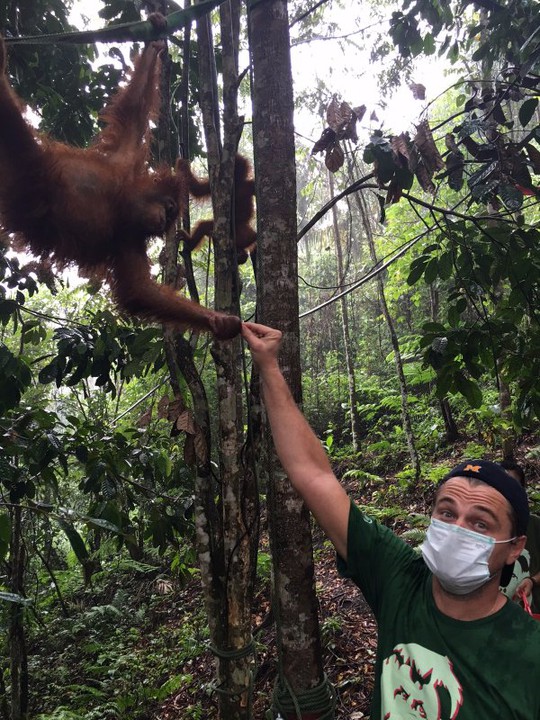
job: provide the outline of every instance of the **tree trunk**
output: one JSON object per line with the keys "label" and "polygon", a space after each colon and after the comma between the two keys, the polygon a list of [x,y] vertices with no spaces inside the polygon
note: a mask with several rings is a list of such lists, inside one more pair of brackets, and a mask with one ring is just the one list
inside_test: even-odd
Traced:
{"label": "tree trunk", "polygon": [[439,401],[442,415],[444,420],[446,441],[449,443],[455,443],[460,437],[458,428],[455,422],[448,398],[445,397]]}
{"label": "tree trunk", "polygon": [[[408,392],[403,367],[398,338],[385,296],[384,282],[381,273],[378,273],[377,280],[380,306],[388,328],[392,345],[397,376],[400,388],[402,424],[406,437],[408,451],[411,465],[417,480],[420,476],[421,469],[419,457],[416,447],[408,405]],[[354,193],[356,198],[366,234],[372,262],[375,267],[378,262],[368,209],[363,198],[360,193]]]}
{"label": "tree trunk", "polygon": [[[459,431],[454,419],[451,406],[448,397],[444,397],[439,400],[439,404],[445,427],[445,434],[446,442],[450,444],[456,442],[459,438]],[[437,322],[439,311],[439,293],[432,283],[429,287],[430,307],[430,316],[432,322]]]}
{"label": "tree trunk", "polygon": [[[257,193],[258,259],[257,275],[258,315],[260,321],[280,329],[284,335],[280,360],[295,400],[300,403],[301,393],[297,276],[296,180],[293,123],[293,103],[287,4],[281,0],[268,0],[263,3],[250,3],[248,17],[252,63],[253,128]],[[274,573],[273,600],[279,659],[279,675],[274,694],[272,717],[295,718],[318,718],[327,712],[332,703],[323,675],[309,515],[278,464],[273,448],[268,447],[267,464],[270,475],[268,494],[268,520]],[[321,688],[321,704],[308,712],[305,708],[305,692]],[[295,713],[295,701],[302,714]]]}
{"label": "tree trunk", "polygon": [[[232,341],[214,344],[212,352],[217,374],[219,437],[218,449],[221,490],[220,502],[223,557],[214,566],[212,559],[202,558],[207,570],[206,593],[214,653],[217,658],[217,683],[220,717],[227,720],[248,720],[251,715],[251,706],[254,646],[251,634],[251,608],[255,576],[255,556],[258,543],[258,496],[256,484],[248,481],[246,468],[243,463],[244,425],[242,407],[241,348],[240,337]],[[237,112],[239,19],[240,0],[232,0],[220,7],[222,53],[223,139],[220,133],[220,113],[211,25],[207,16],[197,23],[199,58],[199,72],[201,83],[200,99],[208,156],[214,224],[213,237],[215,264],[215,309],[239,314],[239,285],[235,249],[231,239],[234,235],[234,219],[231,214],[235,158],[243,126]],[[221,594],[221,607],[217,608],[215,602]],[[201,490],[206,491],[206,481]]]}
{"label": "tree trunk", "polygon": [[[498,384],[498,388],[501,424],[501,448],[503,459],[508,460],[513,459],[516,442],[516,434],[512,414],[512,397],[510,388],[501,369],[504,364],[504,350],[499,358],[494,357],[495,370]],[[497,139],[498,132],[497,127],[492,115],[486,115],[489,119],[486,135],[487,139],[495,143]],[[494,303],[499,305],[504,301],[505,291],[503,283],[499,282],[493,293]],[[481,61],[482,74],[485,80],[485,86],[486,92],[490,81],[490,68],[486,65],[485,61]],[[495,217],[487,223],[489,227],[500,228],[502,222]],[[498,215],[498,210],[488,203],[487,208],[488,214]],[[481,8],[480,13],[483,18],[486,14],[486,10]],[[486,114],[491,103],[486,104]],[[483,32],[484,40],[488,40]]]}
{"label": "tree trunk", "polygon": [[[359,449],[360,427],[360,420],[357,407],[357,394],[353,360],[352,359],[347,296],[343,295],[340,300],[345,361],[348,381],[352,447],[355,454]],[[336,252],[338,278],[337,289],[339,293],[343,292],[345,276],[343,258],[336,203],[332,206],[333,230]],[[334,197],[335,192],[333,174],[329,171],[330,200]]]}
{"label": "tree trunk", "polygon": [[[212,452],[211,422],[206,392],[194,360],[194,349],[198,339],[195,333],[189,341],[176,331],[167,329],[164,334],[165,351],[177,414],[186,417],[185,462],[195,466],[195,541],[213,652],[216,656],[217,674],[215,685],[220,717],[229,720],[250,720],[251,714],[254,646],[251,635],[251,612],[258,540],[258,494],[256,485],[243,463],[243,432],[240,340],[215,344],[211,353],[216,364],[218,405],[217,452]],[[213,244],[215,255],[215,307],[239,315],[236,256],[230,239],[233,235],[231,214],[234,160],[242,125],[236,110],[239,3],[235,1],[221,8],[224,138],[221,137],[219,97],[211,24],[206,16],[197,25],[201,108],[208,154],[214,221]],[[173,230],[168,236],[160,259],[164,270],[164,281],[178,289],[183,285],[184,275],[179,266],[179,238]],[[188,108],[189,28],[184,38],[184,76],[180,87],[182,112],[181,141],[184,156],[189,156]],[[186,263],[188,287],[193,299],[199,300],[189,253],[183,253]],[[160,147],[169,161],[170,127],[160,124]],[[180,375],[184,378],[192,398],[193,418],[185,402]],[[189,229],[189,206],[187,192],[181,204],[185,209],[182,220],[185,229]],[[213,471],[212,455],[219,456],[219,476]]]}
{"label": "tree trunk", "polygon": [[[24,622],[24,605],[14,602],[9,606],[9,639],[10,661],[11,691],[11,720],[26,720],[28,716],[28,671],[26,641]],[[20,506],[16,506],[13,511],[10,553],[10,592],[24,597],[25,547],[23,542],[22,523],[22,511]]]}

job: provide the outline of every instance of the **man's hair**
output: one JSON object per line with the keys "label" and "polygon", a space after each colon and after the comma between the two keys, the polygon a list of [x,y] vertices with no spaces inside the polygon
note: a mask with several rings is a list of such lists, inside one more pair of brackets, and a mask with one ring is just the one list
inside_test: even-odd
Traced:
{"label": "man's hair", "polygon": [[526,478],[525,473],[523,469],[519,464],[512,460],[506,459],[498,463],[506,472],[513,472],[517,477],[521,485],[525,489],[526,487]]}

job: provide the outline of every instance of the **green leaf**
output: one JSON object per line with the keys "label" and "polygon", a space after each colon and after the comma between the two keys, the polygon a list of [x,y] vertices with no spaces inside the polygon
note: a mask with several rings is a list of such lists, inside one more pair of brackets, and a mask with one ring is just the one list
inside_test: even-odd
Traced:
{"label": "green leaf", "polygon": [[429,56],[434,53],[436,48],[434,39],[432,34],[428,33],[424,38],[423,48],[424,54]]}
{"label": "green leaf", "polygon": [[435,322],[427,322],[422,325],[422,331],[425,333],[446,333],[446,328],[443,324]]}
{"label": "green leaf", "polygon": [[529,98],[520,107],[518,115],[520,122],[523,128],[530,122],[538,106],[539,98]]}
{"label": "green leaf", "polygon": [[113,523],[107,520],[101,518],[97,518],[86,516],[81,516],[81,518],[86,524],[118,534],[122,534],[123,533],[122,529]]}
{"label": "green leaf", "polygon": [[480,407],[483,399],[482,393],[476,382],[466,377],[460,371],[454,375],[454,383],[455,387],[465,398],[471,407],[476,408]]}
{"label": "green leaf", "polygon": [[489,52],[491,48],[491,43],[492,42],[488,41],[483,44],[473,53],[472,58],[475,62],[480,60],[484,58]]}
{"label": "green leaf", "polygon": [[424,255],[413,261],[410,267],[410,271],[407,280],[407,285],[414,285],[421,278],[424,273],[425,267],[427,262],[429,258]]}
{"label": "green leaf", "polygon": [[59,525],[67,536],[75,555],[81,564],[88,560],[90,556],[85,544],[82,538],[76,529],[69,523],[63,520],[59,520]]}
{"label": "green leaf", "polygon": [[513,211],[519,210],[523,204],[523,194],[515,187],[511,185],[501,185],[499,189],[498,193],[508,210]]}
{"label": "green leaf", "polygon": [[372,149],[368,145],[364,150],[363,157],[363,161],[367,164],[371,164],[374,162],[375,158]]}
{"label": "green leaf", "polygon": [[454,268],[453,263],[453,257],[451,252],[447,251],[442,254],[438,259],[438,274],[441,279],[449,279],[452,274]]}
{"label": "green leaf", "polygon": [[32,600],[17,594],[4,592],[0,592],[0,600],[13,603],[24,605],[32,605]]}
{"label": "green leaf", "polygon": [[59,366],[59,358],[54,358],[51,362],[40,370],[38,377],[40,384],[47,384],[53,382],[57,377]]}
{"label": "green leaf", "polygon": [[427,264],[425,268],[425,283],[430,284],[434,282],[438,276],[439,267],[438,258],[434,256]]}
{"label": "green leaf", "polygon": [[459,323],[460,318],[461,314],[457,309],[456,305],[449,305],[447,313],[448,321],[451,327],[456,328]]}
{"label": "green leaf", "polygon": [[80,445],[75,448],[75,455],[78,461],[82,463],[87,463],[89,456],[89,451],[87,446],[84,445]]}
{"label": "green leaf", "polygon": [[0,302],[0,322],[5,325],[16,311],[17,309],[17,303],[12,300],[6,300],[2,299]]}

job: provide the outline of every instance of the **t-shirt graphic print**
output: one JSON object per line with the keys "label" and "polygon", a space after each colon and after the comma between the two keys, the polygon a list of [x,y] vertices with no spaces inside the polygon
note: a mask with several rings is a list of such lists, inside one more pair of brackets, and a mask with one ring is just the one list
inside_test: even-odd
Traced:
{"label": "t-shirt graphic print", "polygon": [[463,703],[462,687],[453,670],[451,661],[446,657],[415,643],[396,645],[391,655],[383,661],[381,677],[381,717],[385,720],[402,720],[409,718],[432,720],[442,720],[446,718],[455,720]]}

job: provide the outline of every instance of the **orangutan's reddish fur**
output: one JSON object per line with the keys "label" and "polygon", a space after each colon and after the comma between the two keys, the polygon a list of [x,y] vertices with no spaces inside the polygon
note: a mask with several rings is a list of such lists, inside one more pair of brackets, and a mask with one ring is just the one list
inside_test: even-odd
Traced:
{"label": "orangutan's reddish fur", "polygon": [[162,41],[149,43],[136,63],[129,84],[116,94],[102,114],[105,125],[90,147],[84,149],[68,146],[38,135],[21,115],[21,103],[9,84],[6,75],[6,54],[4,42],[0,39],[0,221],[3,228],[13,235],[17,247],[24,246],[38,256],[52,259],[60,266],[75,263],[83,272],[108,278],[115,298],[121,309],[135,315],[179,326],[211,331],[220,339],[233,338],[241,329],[239,318],[210,310],[179,295],[171,288],[157,283],[152,279],[146,249],[148,240],[167,231],[178,217],[181,178],[165,167],[151,173],[148,166],[149,150],[149,120],[155,117],[159,102],[158,85]]}
{"label": "orangutan's reddish fur", "polygon": [[[257,239],[256,231],[250,226],[254,213],[255,182],[251,175],[251,168],[248,160],[243,155],[237,155],[235,163],[234,184],[234,214],[233,218],[234,234],[234,240],[237,252],[238,264],[244,263],[255,248]],[[186,161],[179,159],[177,170],[187,183],[190,195],[196,198],[210,198],[210,183],[208,178],[201,179],[193,175]],[[185,245],[191,252],[201,245],[205,237],[212,238],[215,222],[211,219],[199,221],[190,235],[184,232],[183,237]]]}

